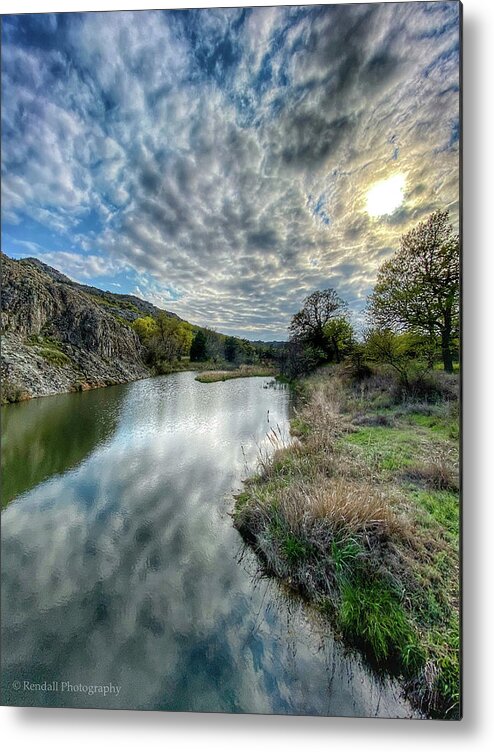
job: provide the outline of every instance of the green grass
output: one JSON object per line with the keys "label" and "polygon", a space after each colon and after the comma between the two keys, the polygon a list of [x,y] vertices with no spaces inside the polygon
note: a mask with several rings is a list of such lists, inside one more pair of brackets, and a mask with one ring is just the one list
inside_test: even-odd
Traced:
{"label": "green grass", "polygon": [[399,599],[383,579],[370,579],[360,574],[352,580],[345,580],[341,588],[341,599],[338,615],[338,623],[344,635],[369,650],[375,660],[383,662],[399,660],[400,664],[408,669],[423,665],[424,658],[420,649],[418,636]]}
{"label": "green grass", "polygon": [[38,354],[51,364],[59,367],[63,367],[73,365],[72,360],[61,350],[61,343],[51,337],[40,335],[33,335],[28,338],[27,343],[35,349]]}
{"label": "green grass", "polygon": [[[299,591],[321,611],[348,643],[358,646],[374,665],[400,675],[418,706],[433,717],[457,717],[459,696],[459,629],[458,622],[459,552],[459,496],[457,488],[458,439],[458,409],[451,396],[435,403],[382,403],[383,382],[363,392],[338,381],[338,374],[329,373],[308,378],[298,384],[297,413],[290,425],[298,441],[275,452],[270,461],[263,462],[259,475],[249,480],[236,500],[235,523],[255,547],[268,570]],[[381,497],[391,511],[369,519],[364,510]],[[390,425],[373,425],[378,414],[385,415]],[[362,417],[373,423],[363,426]]]}
{"label": "green grass", "polygon": [[457,416],[444,414],[438,414],[426,415],[418,413],[411,413],[407,415],[406,421],[414,425],[419,426],[425,429],[429,429],[434,433],[443,438],[455,440],[459,440],[459,422]]}
{"label": "green grass", "polygon": [[306,420],[304,420],[298,416],[296,416],[291,419],[290,424],[290,431],[293,436],[302,437],[307,437],[310,432],[310,426]]}
{"label": "green grass", "polygon": [[420,506],[429,513],[432,518],[451,536],[454,542],[458,543],[459,533],[459,499],[457,493],[448,491],[414,491],[410,494]]}
{"label": "green grass", "polygon": [[38,349],[38,353],[48,362],[53,365],[62,367],[71,365],[72,363],[71,359],[61,351],[54,348],[43,347]]}
{"label": "green grass", "polygon": [[[461,369],[459,361],[454,361],[453,364],[453,373],[455,374],[459,374]],[[442,372],[444,368],[443,363],[442,361],[437,361],[434,365],[434,370],[437,371]]]}
{"label": "green grass", "polygon": [[353,568],[356,564],[359,556],[363,555],[363,550],[361,544],[353,538],[343,540],[334,539],[331,544],[330,551],[330,557],[337,575],[342,575]]}
{"label": "green grass", "polygon": [[[120,309],[125,309],[133,312],[139,314],[140,312],[138,307],[134,304],[129,301],[121,300],[109,300],[101,296],[97,295],[93,293],[87,293],[90,298],[96,303],[109,309],[116,311]],[[126,320],[126,324],[128,325],[131,323]],[[108,312],[113,313],[111,310]]]}
{"label": "green grass", "polygon": [[305,560],[311,555],[312,547],[295,535],[291,533],[287,533],[281,540],[281,547],[284,555],[289,563],[292,564]]}
{"label": "green grass", "polygon": [[359,447],[365,459],[379,470],[390,471],[398,470],[412,465],[420,452],[421,438],[406,429],[377,426],[360,428],[343,439],[345,443]]}

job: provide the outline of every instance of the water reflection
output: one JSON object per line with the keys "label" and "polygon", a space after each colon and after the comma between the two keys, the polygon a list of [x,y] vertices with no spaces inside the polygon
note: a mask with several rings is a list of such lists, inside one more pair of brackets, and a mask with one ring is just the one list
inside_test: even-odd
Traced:
{"label": "water reflection", "polygon": [[[296,601],[284,599],[274,581],[256,578],[257,564],[249,550],[239,559],[241,541],[230,520],[231,490],[239,487],[247,464],[254,468],[259,447],[268,448],[267,430],[275,424],[287,431],[288,395],[284,390],[264,389],[267,379],[247,379],[208,385],[196,383],[192,374],[178,374],[118,388],[119,402],[110,438],[98,444],[77,468],[53,476],[10,504],[3,514],[3,615],[4,696],[6,703],[235,712],[411,716],[394,685],[380,685],[356,659],[349,659],[330,637],[322,638],[307,622]],[[12,683],[17,680],[119,685],[121,693],[96,698],[81,694],[13,690]]]}
{"label": "water reflection", "polygon": [[4,506],[17,496],[55,474],[60,473],[77,465],[99,444],[105,442],[116,427],[118,414],[122,399],[122,393],[127,387],[113,389],[95,390],[89,394],[65,394],[1,407],[2,437],[1,452],[2,474],[2,505]]}

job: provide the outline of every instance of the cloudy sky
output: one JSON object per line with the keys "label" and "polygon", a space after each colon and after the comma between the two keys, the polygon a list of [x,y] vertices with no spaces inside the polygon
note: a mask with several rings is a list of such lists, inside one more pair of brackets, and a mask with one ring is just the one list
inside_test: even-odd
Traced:
{"label": "cloudy sky", "polygon": [[36,256],[77,280],[118,292],[132,292],[199,324],[254,339],[285,339],[287,325],[307,293],[334,286],[358,316],[374,281],[378,265],[398,246],[400,235],[435,209],[449,208],[454,223],[458,216],[459,118],[459,8],[457,2],[412,2],[402,3],[219,9],[192,11],[156,11],[4,16],[2,32],[2,247],[12,257]]}

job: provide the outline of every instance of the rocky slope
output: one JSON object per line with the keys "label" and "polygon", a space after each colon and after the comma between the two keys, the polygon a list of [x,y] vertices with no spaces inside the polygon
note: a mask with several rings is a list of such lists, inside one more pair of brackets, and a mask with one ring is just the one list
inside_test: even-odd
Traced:
{"label": "rocky slope", "polygon": [[2,294],[1,300],[2,357],[1,364],[3,401],[10,401],[131,381],[151,375],[142,360],[142,350],[137,336],[127,323],[140,316],[152,314],[158,311],[153,305],[129,295],[118,295],[75,283],[56,270],[35,259],[13,260],[1,253]]}

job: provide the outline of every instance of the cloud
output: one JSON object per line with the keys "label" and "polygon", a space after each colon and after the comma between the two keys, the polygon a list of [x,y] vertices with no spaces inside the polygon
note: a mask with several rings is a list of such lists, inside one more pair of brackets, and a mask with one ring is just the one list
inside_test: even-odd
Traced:
{"label": "cloud", "polygon": [[[102,269],[128,272],[129,291],[139,277],[139,291],[158,305],[171,302],[178,314],[196,323],[256,338],[285,336],[290,318],[310,291],[334,285],[359,312],[374,281],[377,266],[397,245],[401,234],[435,208],[450,207],[455,222],[458,210],[458,5],[449,3],[400,3],[162,12],[154,11],[10,17],[4,25],[3,79],[2,220],[17,240],[38,243],[65,272],[96,281]],[[366,193],[374,183],[396,173],[406,175],[405,201],[391,217],[372,219],[365,213]]]}
{"label": "cloud", "polygon": [[119,272],[124,268],[124,264],[114,260],[109,260],[107,257],[90,254],[86,255],[65,251],[55,251],[51,252],[43,252],[42,257],[44,262],[56,268],[63,270],[68,276],[77,281],[87,282],[89,280],[110,276]]}

